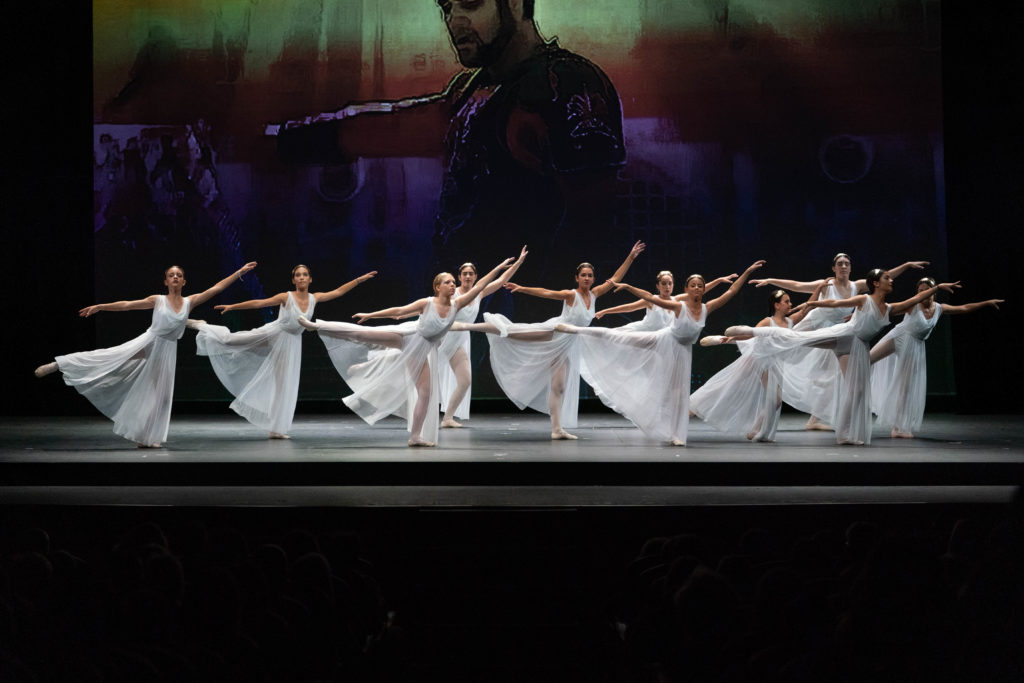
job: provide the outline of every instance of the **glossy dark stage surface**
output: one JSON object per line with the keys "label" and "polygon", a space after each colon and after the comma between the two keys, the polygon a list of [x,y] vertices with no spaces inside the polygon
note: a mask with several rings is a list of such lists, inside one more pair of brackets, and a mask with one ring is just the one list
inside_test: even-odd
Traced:
{"label": "glossy dark stage surface", "polygon": [[174,418],[165,448],[140,450],[112,433],[109,422],[101,418],[5,418],[0,425],[0,498],[6,504],[122,504],[135,505],[546,508],[613,506],[792,505],[840,503],[996,503],[1008,500],[1024,477],[1024,426],[1016,416],[929,415],[918,439],[902,440],[876,434],[871,447],[836,446],[832,432],[805,432],[803,415],[784,415],[776,443],[758,444],[717,432],[698,421],[691,423],[687,448],[658,445],[617,415],[583,414],[575,442],[550,442],[546,416],[523,413],[477,416],[462,429],[442,430],[437,449],[408,449],[404,423],[393,418],[371,427],[350,415],[298,416],[289,441],[271,440],[235,416],[186,416]]}

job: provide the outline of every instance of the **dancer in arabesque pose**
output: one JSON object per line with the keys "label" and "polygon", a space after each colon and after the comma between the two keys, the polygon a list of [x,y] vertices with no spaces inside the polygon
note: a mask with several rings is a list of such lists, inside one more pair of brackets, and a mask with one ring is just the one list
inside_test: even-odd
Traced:
{"label": "dancer in arabesque pose", "polygon": [[[805,348],[787,357],[783,380],[782,393],[784,401],[799,410],[811,414],[805,428],[812,430],[828,430],[832,429],[820,418],[833,413],[834,385],[831,380],[837,374],[839,358],[847,352],[841,345],[833,350]],[[789,291],[809,294],[822,284],[827,285],[820,298],[827,300],[842,300],[867,291],[865,279],[851,280],[852,260],[845,252],[834,255],[832,267],[833,277],[809,281],[799,281],[777,278],[752,279],[750,283],[758,287],[769,285]],[[842,323],[852,315],[854,309],[845,307],[815,309],[793,328],[798,331],[814,330]],[[888,270],[893,280],[909,268],[920,269],[928,265],[928,261],[910,261]]]}
{"label": "dancer in arabesque pose", "polygon": [[[933,294],[906,312],[903,320],[889,331],[871,350],[871,410],[877,415],[876,426],[890,429],[891,438],[912,438],[922,423],[926,400],[927,372],[925,343],[941,316],[969,313],[990,306],[998,309],[1002,299],[995,299],[959,305],[937,303]],[[920,279],[917,286],[918,293],[936,286],[935,279],[928,277]]]}
{"label": "dancer in arabesque pose", "polygon": [[332,290],[314,293],[309,291],[312,278],[308,267],[301,264],[292,269],[292,281],[296,290],[281,293],[269,298],[215,306],[222,314],[237,310],[247,310],[279,305],[278,319],[257,328],[232,333],[226,326],[208,324],[200,320],[188,320],[188,326],[197,330],[197,354],[209,357],[216,375],[227,390],[235,397],[229,407],[256,427],[268,432],[270,439],[288,439],[296,406],[301,365],[303,327],[297,322],[300,315],[311,319],[316,305],[325,303],[342,296],[375,275],[376,271],[365,274]]}
{"label": "dancer in arabesque pose", "polygon": [[613,328],[585,328],[563,323],[557,326],[558,331],[578,334],[581,340],[584,377],[606,405],[630,420],[651,438],[677,446],[686,446],[688,428],[691,379],[692,344],[696,341],[708,315],[733,298],[750,275],[765,263],[759,260],[750,265],[722,295],[706,303],[702,299],[705,288],[704,277],[695,274],[688,277],[684,285],[686,301],[665,300],[624,282],[611,282],[618,289],[626,289],[632,294],[669,311],[672,316],[672,325],[655,331],[632,331]]}
{"label": "dancer in arabesque pose", "polygon": [[[433,283],[434,296],[420,299],[404,306],[393,307],[369,313],[354,314],[360,324],[326,321],[313,322],[301,316],[298,323],[307,328],[319,331],[334,365],[354,393],[344,398],[345,404],[368,423],[373,424],[387,415],[396,414],[406,418],[410,434],[408,446],[434,446],[437,440],[439,407],[437,372],[439,360],[437,350],[460,308],[468,304],[503,270],[511,266],[516,259],[508,258],[485,275],[465,295],[457,296],[454,276],[445,272],[437,274]],[[420,316],[416,322],[370,328],[361,327],[362,322],[376,318],[399,318],[416,314]]]}
{"label": "dancer in arabesque pose", "polygon": [[865,278],[868,294],[837,300],[820,300],[803,303],[801,308],[854,308],[854,314],[848,322],[816,330],[802,331],[768,327],[753,328],[746,326],[733,326],[725,331],[726,336],[750,335],[765,338],[761,343],[754,346],[752,352],[756,357],[763,358],[785,353],[802,346],[846,350],[839,358],[840,373],[834,377],[835,395],[832,421],[835,426],[837,443],[858,445],[871,443],[870,381],[871,377],[868,343],[889,323],[889,313],[908,310],[941,289],[948,291],[960,287],[959,283],[944,283],[920,292],[915,296],[899,303],[888,304],[884,301],[892,289],[892,278],[886,270],[874,269]]}
{"label": "dancer in arabesque pose", "polygon": [[211,287],[195,295],[184,297],[182,291],[186,283],[184,271],[180,266],[171,266],[163,273],[167,294],[155,294],[139,300],[126,300],[89,306],[78,311],[80,316],[88,317],[100,311],[124,311],[153,309],[152,324],[143,334],[118,346],[57,356],[53,362],[40,366],[34,372],[39,377],[60,371],[66,384],[73,386],[99,410],[114,422],[114,433],[137,443],[139,447],[158,447],[167,439],[173,394],[178,340],[184,332],[189,313],[256,267],[256,262],[250,262]]}
{"label": "dancer in arabesque pose", "polygon": [[[585,262],[576,267],[576,288],[568,290],[552,290],[509,283],[504,286],[511,292],[562,301],[562,310],[559,316],[540,323],[514,323],[503,315],[484,313],[484,323],[456,323],[452,329],[484,332],[489,334],[491,368],[502,390],[521,409],[528,407],[551,416],[551,440],[576,440],[576,436],[566,431],[565,427],[574,428],[577,422],[580,370],[580,357],[577,337],[556,332],[556,327],[560,322],[583,326],[588,325],[594,317],[596,299],[614,287],[610,282],[594,287],[594,266]],[[622,278],[636,258],[644,249],[644,243],[637,241],[612,278]]]}

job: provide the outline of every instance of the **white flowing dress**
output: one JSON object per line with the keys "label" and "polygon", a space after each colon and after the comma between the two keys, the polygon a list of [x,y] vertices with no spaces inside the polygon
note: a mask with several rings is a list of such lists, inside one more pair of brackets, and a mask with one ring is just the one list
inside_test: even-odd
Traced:
{"label": "white flowing dress", "polygon": [[531,340],[517,339],[507,336],[520,333],[553,331],[556,324],[565,323],[580,327],[587,327],[595,316],[595,297],[591,291],[590,306],[584,304],[578,292],[574,290],[573,306],[564,301],[560,316],[538,323],[513,323],[501,314],[484,313],[484,319],[499,329],[499,335],[489,334],[491,368],[499,385],[511,401],[520,409],[531,408],[548,415],[552,380],[556,370],[564,370],[564,390],[560,414],[561,426],[571,428],[577,426],[580,370],[579,336],[555,331],[550,340]]}
{"label": "white flowing dress", "polygon": [[615,329],[635,331],[655,331],[667,327],[673,323],[673,315],[669,310],[653,304],[647,309],[644,317],[640,320],[632,322]]}
{"label": "white flowing dress", "polygon": [[55,360],[66,384],[73,386],[102,413],[114,422],[114,433],[141,444],[149,445],[166,442],[170,417],[176,366],[177,342],[183,334],[191,302],[187,296],[180,311],[174,312],[164,295],[159,295],[154,306],[151,325],[143,334],[118,346],[57,356]]}
{"label": "white flowing dress", "polygon": [[686,443],[689,418],[692,354],[692,344],[697,340],[706,320],[707,306],[702,303],[700,318],[694,319],[684,303],[677,316],[672,316],[672,325],[653,331],[640,332],[614,328],[591,328],[580,332],[583,378],[590,384],[603,403],[628,419],[650,437],[660,441],[669,441],[676,438]]}
{"label": "white flowing dress", "polygon": [[[469,331],[449,331],[440,344],[438,351],[440,366],[438,370],[438,388],[441,404],[441,411],[445,413],[448,409],[448,402],[457,385],[457,380],[450,364],[451,359],[458,349],[464,349],[467,359],[471,358],[471,340]],[[476,296],[470,304],[458,310],[455,318],[456,322],[472,323],[476,321],[480,306],[480,297]],[[470,414],[471,386],[453,412],[456,418],[468,419]]]}
{"label": "white flowing dress", "polygon": [[[838,357],[848,351],[844,340],[836,349],[825,349],[805,347],[787,356],[783,363],[782,392],[783,400],[794,408],[829,422],[835,409],[835,379],[840,372]],[[853,307],[838,308],[815,308],[792,328],[799,332],[823,329],[843,323],[854,311]],[[822,292],[821,299],[841,299],[848,298],[831,283]]]}
{"label": "white flowing dress", "polygon": [[[722,432],[747,435],[752,434],[755,441],[774,441],[781,412],[782,361],[777,357],[759,357],[749,352],[749,348],[761,342],[759,338],[737,341],[741,356],[713,376],[690,397],[690,412]],[[771,327],[779,327],[773,319],[769,319]],[[787,318],[787,327],[793,326]]]}
{"label": "white flowing dress", "polygon": [[[871,375],[869,343],[889,322],[888,304],[879,312],[871,297],[867,297],[863,306],[855,311],[850,321],[829,327],[806,331],[767,327],[753,328],[755,337],[763,337],[763,341],[749,348],[752,356],[765,358],[786,353],[802,346],[823,346],[849,348],[849,358],[845,375],[839,370],[833,378],[835,411],[826,417],[834,426],[838,443],[870,444],[871,435]],[[783,368],[783,374],[790,368],[787,363]]]}
{"label": "white flowing dress", "polygon": [[[458,309],[453,301],[447,317],[442,318],[437,311],[434,298],[429,298],[425,311],[417,320],[406,323],[368,328],[353,323],[320,321],[319,333],[337,370],[354,393],[342,399],[346,405],[371,425],[391,414],[406,418],[410,432],[417,398],[416,382],[425,363],[431,375],[429,403],[420,436],[426,440],[436,442],[439,428],[438,365],[438,348],[456,317]],[[391,348],[366,341],[366,332],[377,333],[392,333],[401,336],[401,348]]]}
{"label": "white flowing dress", "polygon": [[926,400],[927,370],[925,343],[938,321],[942,310],[942,304],[935,304],[935,309],[931,317],[926,317],[920,305],[916,305],[878,344],[893,342],[895,348],[894,352],[872,365],[871,380],[871,402],[873,412],[877,414],[876,425],[906,433],[915,433],[922,424]]}
{"label": "white flowing dress", "polygon": [[300,315],[311,319],[315,306],[315,297],[310,293],[307,311],[302,311],[292,293],[288,291],[286,301],[280,306],[278,319],[252,330],[231,332],[226,326],[203,324],[196,338],[198,355],[208,356],[219,380],[235,398],[229,407],[257,427],[265,431],[286,434],[291,430],[297,398],[301,364],[303,327],[297,322]]}

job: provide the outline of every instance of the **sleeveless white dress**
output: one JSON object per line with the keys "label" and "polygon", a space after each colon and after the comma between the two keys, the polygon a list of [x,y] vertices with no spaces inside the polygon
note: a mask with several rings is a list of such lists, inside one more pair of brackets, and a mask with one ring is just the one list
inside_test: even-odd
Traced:
{"label": "sleeveless white dress", "polygon": [[671,325],[673,321],[673,315],[669,310],[653,304],[646,310],[645,316],[641,320],[632,322],[615,329],[634,331],[655,331]]}
{"label": "sleeveless white dress", "polygon": [[920,306],[916,306],[906,314],[903,320],[877,343],[881,344],[892,340],[895,348],[894,352],[872,365],[871,378],[871,402],[873,412],[877,414],[876,425],[906,433],[915,433],[922,424],[926,400],[927,370],[925,342],[931,334],[941,315],[943,305],[936,303],[931,317],[926,317]]}
{"label": "sleeveless white dress", "polygon": [[[785,402],[797,409],[827,421],[834,412],[835,379],[840,372],[837,356],[846,353],[848,348],[844,342],[834,349],[803,348],[787,357],[784,361],[782,383],[782,395]],[[797,331],[819,330],[843,323],[855,311],[853,307],[838,308],[815,308],[792,328]],[[849,298],[839,291],[834,283],[828,285],[822,293],[820,299],[841,299]],[[852,294],[857,294],[855,285]]]}
{"label": "sleeveless white dress", "polygon": [[707,306],[702,303],[700,319],[694,319],[684,303],[678,315],[672,317],[671,325],[654,331],[640,332],[614,328],[591,328],[580,333],[583,378],[590,384],[603,403],[628,419],[653,439],[666,442],[676,438],[686,443],[689,417],[692,356],[692,344],[697,340],[706,320]]}
{"label": "sleeveless white dress", "polygon": [[[416,381],[424,365],[428,365],[430,373],[430,398],[420,437],[436,443],[439,425],[438,366],[438,348],[453,322],[459,310],[453,301],[448,317],[442,318],[437,312],[434,298],[429,298],[425,311],[417,320],[401,324],[368,328],[351,323],[320,321],[319,333],[337,370],[353,392],[342,401],[370,425],[391,414],[406,418],[410,432],[417,398]],[[390,348],[362,340],[362,334],[368,332],[391,332],[401,336],[401,348]]]}
{"label": "sleeveless white dress", "polygon": [[164,296],[159,295],[154,306],[151,325],[143,334],[119,346],[58,356],[55,360],[66,384],[73,386],[99,410],[114,422],[114,433],[141,444],[149,445],[166,442],[171,411],[176,365],[177,341],[183,334],[191,303],[187,296],[180,311],[174,312]]}
{"label": "sleeveless white dress", "polygon": [[[744,435],[753,434],[753,439],[759,441],[774,441],[781,412],[782,363],[775,357],[760,358],[744,350],[759,343],[762,339],[756,338],[737,342],[741,356],[713,376],[690,397],[690,412],[721,431]],[[771,327],[779,327],[773,319],[769,319]],[[787,329],[793,324],[787,318]]]}
{"label": "sleeveless white dress", "polygon": [[490,360],[492,371],[502,390],[515,405],[521,409],[528,407],[549,415],[549,398],[553,373],[556,368],[564,368],[564,390],[561,409],[561,426],[570,428],[577,427],[580,371],[579,339],[578,335],[555,332],[549,341],[513,339],[507,335],[519,333],[553,331],[556,324],[565,323],[580,327],[587,327],[594,317],[596,296],[591,293],[589,306],[584,305],[579,293],[574,290],[574,302],[571,306],[565,301],[560,316],[538,323],[514,323],[501,314],[484,313],[484,319],[499,329],[499,335],[489,334]]}
{"label": "sleeveless white dress", "polygon": [[[463,349],[467,357],[471,359],[471,340],[469,331],[450,331],[443,339],[438,350],[438,355],[440,362],[438,370],[438,388],[440,399],[441,411],[445,413],[448,409],[448,402],[457,385],[456,377],[450,366],[450,360],[458,349]],[[480,306],[480,297],[476,296],[470,304],[458,310],[455,318],[456,322],[472,323],[476,321]],[[471,386],[462,400],[454,410],[455,417],[467,420],[470,416]]]}
{"label": "sleeveless white dress", "polygon": [[311,319],[315,306],[315,297],[310,293],[307,311],[302,311],[292,292],[288,292],[286,301],[280,306],[277,320],[251,330],[231,332],[226,326],[203,324],[196,338],[198,355],[208,356],[219,380],[235,398],[229,407],[257,427],[265,431],[286,434],[291,430],[297,398],[301,364],[303,327],[297,322],[300,315]]}
{"label": "sleeveless white dress", "polygon": [[[781,328],[753,328],[754,337],[762,337],[761,343],[750,346],[750,354],[761,358],[786,354],[798,347],[828,344],[849,347],[849,358],[845,375],[839,370],[833,379],[834,395],[832,401],[835,408],[831,415],[819,415],[833,423],[838,443],[869,444],[871,437],[870,379],[871,375],[869,344],[871,339],[889,323],[888,304],[879,312],[870,296],[863,306],[855,311],[849,322],[807,331],[789,330]],[[790,365],[784,364],[783,373],[788,371]]]}

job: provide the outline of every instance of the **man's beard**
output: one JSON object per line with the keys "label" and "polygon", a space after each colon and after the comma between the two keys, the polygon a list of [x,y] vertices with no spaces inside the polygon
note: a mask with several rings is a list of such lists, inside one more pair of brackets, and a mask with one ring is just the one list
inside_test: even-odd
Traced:
{"label": "man's beard", "polygon": [[464,57],[460,56],[459,60],[465,67],[474,68],[485,68],[493,64],[499,59],[510,42],[516,31],[516,23],[511,13],[507,0],[497,0],[499,16],[499,28],[496,36],[488,43],[478,42],[475,54]]}

